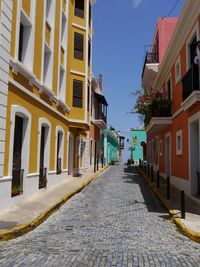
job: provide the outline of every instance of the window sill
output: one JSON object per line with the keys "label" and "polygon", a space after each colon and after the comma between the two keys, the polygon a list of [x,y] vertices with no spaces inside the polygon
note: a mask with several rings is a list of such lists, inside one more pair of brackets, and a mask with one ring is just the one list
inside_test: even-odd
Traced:
{"label": "window sill", "polygon": [[28,79],[30,84],[34,83],[33,82],[36,78],[36,76],[22,63],[18,60],[11,58],[10,60],[10,64],[13,72],[16,74],[20,73],[22,75],[27,79]]}

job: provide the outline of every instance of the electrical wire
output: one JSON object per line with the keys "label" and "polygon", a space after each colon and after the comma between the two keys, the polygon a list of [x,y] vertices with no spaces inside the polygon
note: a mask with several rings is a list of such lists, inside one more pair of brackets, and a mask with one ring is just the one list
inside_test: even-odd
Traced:
{"label": "electrical wire", "polygon": [[164,16],[161,18],[166,18],[167,17],[173,12],[177,5],[179,1],[180,0],[176,0],[175,4],[174,5],[170,11],[169,13],[168,13]]}

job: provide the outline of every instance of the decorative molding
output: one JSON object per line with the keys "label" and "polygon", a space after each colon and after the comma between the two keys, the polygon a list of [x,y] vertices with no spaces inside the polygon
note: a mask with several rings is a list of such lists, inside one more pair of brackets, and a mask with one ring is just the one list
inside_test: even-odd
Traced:
{"label": "decorative molding", "polygon": [[81,30],[86,31],[87,28],[82,26],[83,25],[75,24],[77,23],[72,23],[72,26]]}
{"label": "decorative molding", "polygon": [[70,73],[76,75],[85,77],[87,75],[85,73],[76,71],[74,70],[70,70]]}

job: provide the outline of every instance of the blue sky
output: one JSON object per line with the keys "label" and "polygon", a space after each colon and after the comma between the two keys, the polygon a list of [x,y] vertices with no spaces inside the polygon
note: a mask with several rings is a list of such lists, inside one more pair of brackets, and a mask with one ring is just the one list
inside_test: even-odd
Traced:
{"label": "blue sky", "polygon": [[[158,18],[166,15],[172,8],[177,0],[97,0],[93,10],[93,23],[94,27],[93,46],[93,71],[96,77],[101,73],[103,74],[103,92],[107,99],[109,104],[108,115],[108,120],[111,125],[119,130],[126,131],[130,128],[140,126],[136,116],[126,114],[132,107],[134,99],[128,96],[130,92],[134,89],[140,88],[141,80],[141,74],[143,65],[144,45],[150,44],[155,30],[156,22]],[[169,16],[174,17],[179,15],[183,5],[184,0],[179,0],[174,12]]]}
{"label": "blue sky", "polygon": [[[93,24],[94,28],[93,45],[93,73],[97,78],[99,73],[103,73],[103,92],[106,97],[109,104],[108,113],[108,124],[121,131],[128,138],[128,129],[136,127],[141,127],[136,115],[127,114],[131,109],[134,102],[134,98],[128,95],[132,90],[140,88],[141,80],[141,74],[143,65],[144,49],[145,45],[151,44],[157,19],[166,15],[172,9],[177,0],[97,0],[93,10]],[[179,15],[183,6],[184,0],[179,0],[177,6],[169,17],[175,17]]]}

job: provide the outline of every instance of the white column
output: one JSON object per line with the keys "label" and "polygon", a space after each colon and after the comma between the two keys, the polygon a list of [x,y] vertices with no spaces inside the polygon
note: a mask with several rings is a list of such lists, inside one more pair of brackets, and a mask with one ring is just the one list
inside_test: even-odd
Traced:
{"label": "white column", "polygon": [[0,177],[3,177],[4,169],[5,146],[6,123],[7,111],[7,105],[8,87],[9,71],[10,49],[11,36],[12,18],[12,0],[2,0],[1,12],[0,17]]}

